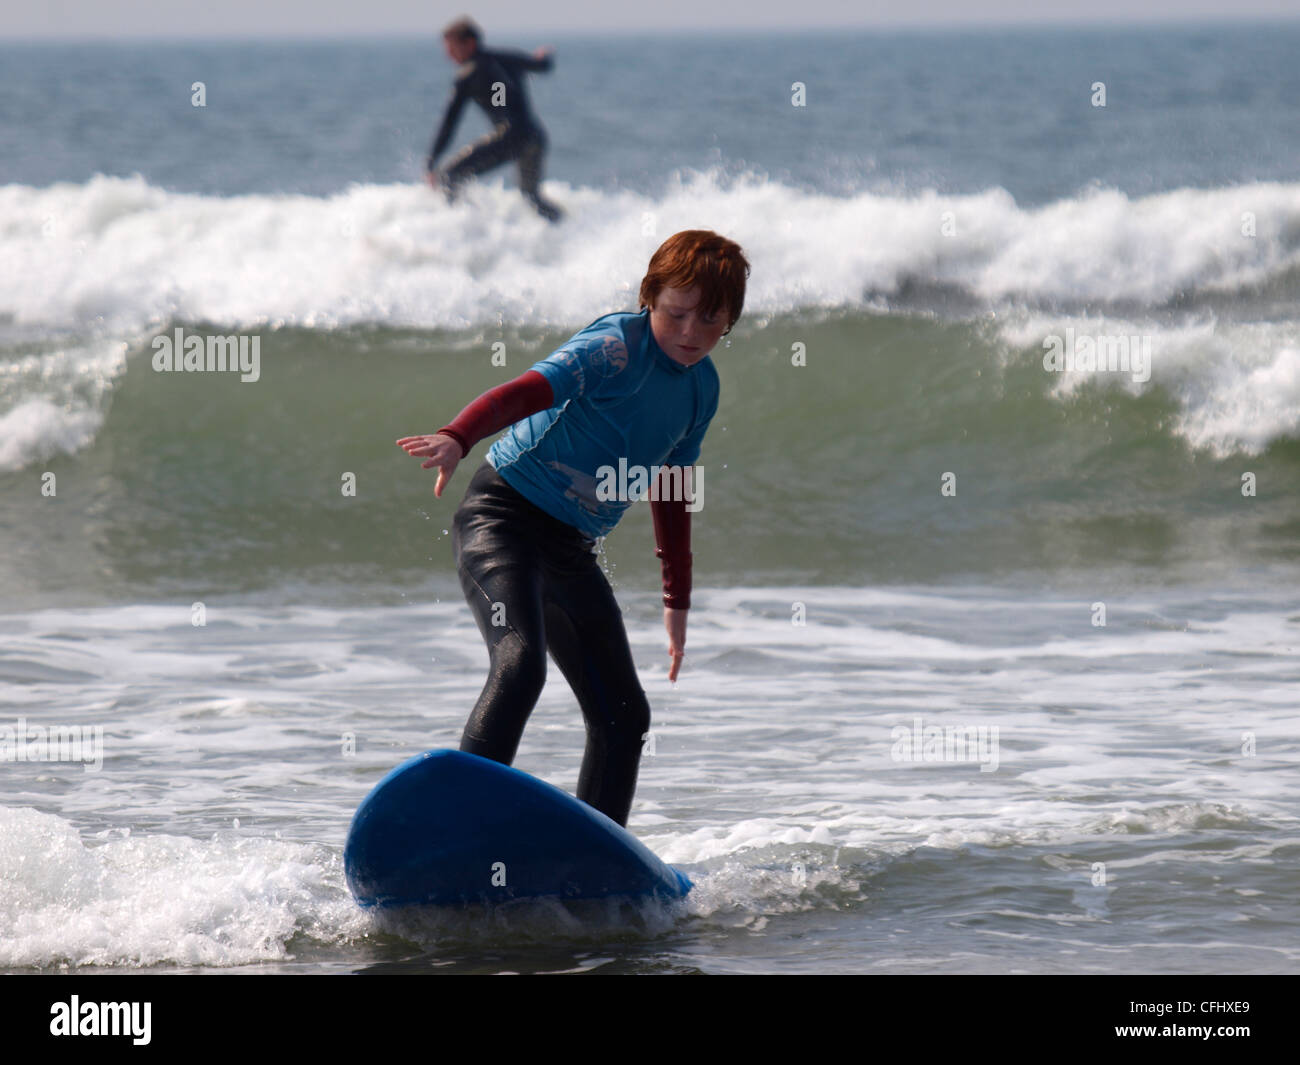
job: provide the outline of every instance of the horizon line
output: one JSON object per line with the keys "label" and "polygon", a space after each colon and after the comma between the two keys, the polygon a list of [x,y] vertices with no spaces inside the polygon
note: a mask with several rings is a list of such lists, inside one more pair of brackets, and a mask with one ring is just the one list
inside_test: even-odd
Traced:
{"label": "horizon line", "polygon": [[[1173,12],[1167,16],[1140,15],[1131,19],[1106,16],[1030,17],[861,22],[789,25],[778,23],[740,28],[722,23],[673,27],[631,25],[605,29],[518,24],[484,34],[486,38],[520,34],[539,35],[554,34],[566,37],[594,39],[631,36],[665,38],[689,35],[724,35],[731,38],[773,35],[813,36],[828,33],[859,32],[865,34],[969,32],[973,31],[1171,28],[1185,29],[1264,26],[1300,26],[1300,15],[1259,14],[1187,15]],[[340,29],[317,32],[289,30],[185,32],[0,33],[0,44],[227,43],[286,42],[409,41],[413,35],[436,40],[440,27],[431,22],[417,28],[396,26],[379,30]]]}

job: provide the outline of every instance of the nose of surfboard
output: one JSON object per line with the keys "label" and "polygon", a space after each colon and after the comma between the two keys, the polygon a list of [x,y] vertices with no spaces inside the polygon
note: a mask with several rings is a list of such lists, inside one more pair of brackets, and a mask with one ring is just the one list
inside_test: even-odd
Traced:
{"label": "nose of surfboard", "polygon": [[576,899],[619,896],[679,899],[693,888],[689,877],[663,862],[629,832],[598,811],[557,788],[511,767],[457,750],[433,750],[408,760],[385,776],[361,804],[353,819],[344,852],[345,875],[350,889],[361,906],[458,905],[548,896]]}

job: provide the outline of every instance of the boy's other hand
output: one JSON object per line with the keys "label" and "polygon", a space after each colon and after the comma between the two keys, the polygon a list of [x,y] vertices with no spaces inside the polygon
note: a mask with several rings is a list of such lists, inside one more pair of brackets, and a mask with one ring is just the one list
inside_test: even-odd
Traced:
{"label": "boy's other hand", "polygon": [[435,496],[440,497],[445,485],[449,480],[462,457],[461,446],[452,436],[441,433],[436,434],[407,437],[396,440],[397,445],[414,457],[428,456],[422,464],[422,468],[427,469],[437,465],[440,469],[440,473],[435,486]]}
{"label": "boy's other hand", "polygon": [[672,661],[668,678],[672,683],[676,681],[684,655],[688,610],[675,609],[666,606],[664,610],[664,624],[670,640],[669,653]]}

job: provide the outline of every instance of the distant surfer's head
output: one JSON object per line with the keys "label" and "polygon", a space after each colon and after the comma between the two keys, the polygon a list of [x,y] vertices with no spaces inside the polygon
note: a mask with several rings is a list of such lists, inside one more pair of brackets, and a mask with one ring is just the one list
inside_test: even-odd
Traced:
{"label": "distant surfer's head", "polygon": [[462,16],[446,26],[443,32],[444,43],[449,56],[457,62],[463,62],[474,54],[481,42],[482,32],[478,25],[468,16]]}
{"label": "distant surfer's head", "polygon": [[725,321],[724,336],[739,318],[743,309],[746,285],[750,266],[739,245],[711,231],[690,230],[677,233],[664,242],[653,255],[640,287],[640,305],[654,310],[664,289],[688,290],[699,288],[699,312],[706,316],[722,316]]}

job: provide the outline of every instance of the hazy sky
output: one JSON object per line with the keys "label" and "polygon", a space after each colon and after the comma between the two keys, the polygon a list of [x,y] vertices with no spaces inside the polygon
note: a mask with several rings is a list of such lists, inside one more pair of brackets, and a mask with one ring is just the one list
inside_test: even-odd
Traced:
{"label": "hazy sky", "polygon": [[613,32],[649,28],[671,31],[726,28],[782,28],[992,25],[1022,22],[1192,21],[1257,18],[1295,18],[1300,12],[1297,0],[994,0],[980,4],[965,0],[686,0],[599,2],[592,0],[485,0],[440,5],[423,0],[178,0],[37,0],[33,3],[8,3],[0,35],[9,38],[283,36],[390,35],[431,34],[456,15],[469,12],[490,33]]}

